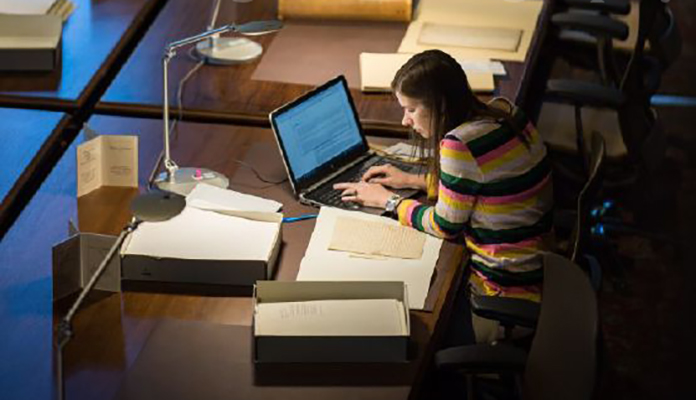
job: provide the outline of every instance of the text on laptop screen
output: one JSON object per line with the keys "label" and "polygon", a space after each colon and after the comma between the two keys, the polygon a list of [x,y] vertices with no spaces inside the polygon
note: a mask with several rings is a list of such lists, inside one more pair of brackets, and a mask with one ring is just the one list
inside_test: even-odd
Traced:
{"label": "text on laptop screen", "polygon": [[276,117],[275,121],[278,132],[282,139],[287,159],[296,179],[300,179],[319,167],[352,148],[362,144],[362,136],[352,108],[348,94],[341,81],[337,82]]}

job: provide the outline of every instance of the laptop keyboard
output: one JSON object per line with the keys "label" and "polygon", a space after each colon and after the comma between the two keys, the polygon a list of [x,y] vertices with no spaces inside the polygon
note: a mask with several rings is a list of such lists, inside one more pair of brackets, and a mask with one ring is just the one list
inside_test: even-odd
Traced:
{"label": "laptop keyboard", "polygon": [[393,164],[402,169],[412,172],[417,171],[411,165],[405,164],[399,164],[387,159],[374,157],[375,158],[368,160],[364,163],[348,170],[333,179],[327,184],[323,185],[307,195],[307,197],[326,205],[342,208],[354,209],[360,206],[356,204],[342,201],[341,198],[342,190],[337,190],[333,189],[333,184],[344,182],[358,182],[369,168],[380,165]]}

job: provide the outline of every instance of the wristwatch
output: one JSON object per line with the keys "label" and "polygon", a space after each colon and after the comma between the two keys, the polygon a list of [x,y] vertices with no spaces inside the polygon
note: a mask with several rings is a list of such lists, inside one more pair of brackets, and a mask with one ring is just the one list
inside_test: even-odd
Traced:
{"label": "wristwatch", "polygon": [[392,214],[395,214],[396,212],[397,207],[403,198],[400,195],[396,194],[392,194],[387,201],[385,205],[385,212]]}

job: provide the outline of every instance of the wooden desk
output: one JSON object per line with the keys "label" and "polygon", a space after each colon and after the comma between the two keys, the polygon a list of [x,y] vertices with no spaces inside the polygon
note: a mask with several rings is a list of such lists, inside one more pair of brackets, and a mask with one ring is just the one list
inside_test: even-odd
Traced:
{"label": "wooden desk", "polygon": [[[51,246],[67,237],[68,219],[77,220],[82,231],[117,234],[129,219],[128,205],[136,190],[104,188],[75,201],[75,149],[78,137],[0,244],[0,355],[7,362],[0,363],[0,393],[12,399],[49,399],[54,385],[51,366],[52,325],[66,310],[66,304],[51,305]],[[223,291],[201,295],[187,287],[188,294],[168,294],[163,286],[161,292],[129,290],[121,294],[107,296],[94,294],[77,315],[74,325],[75,337],[67,347],[65,355],[68,399],[108,399],[114,395],[125,372],[134,362],[151,331],[162,318],[211,322],[225,324],[250,325],[252,306],[249,295]],[[261,183],[250,170],[233,160],[249,161],[270,179],[276,173],[279,160],[275,143],[268,129],[183,123],[179,139],[173,146],[174,160],[181,166],[208,167],[229,175],[232,188],[273,198],[283,203],[286,215],[294,215],[317,210],[295,203],[287,183],[271,186]],[[456,287],[460,277],[461,248],[448,243],[441,254],[443,284],[433,313],[412,312],[416,358],[407,368],[412,377],[411,383],[417,388],[441,325],[440,314],[446,312],[449,299],[447,288]],[[140,182],[142,186],[161,148],[161,121],[106,117],[97,117],[89,122],[95,129],[104,133],[130,133],[140,135]],[[286,225],[283,231],[283,245],[276,279],[294,280],[314,223],[310,220]],[[410,385],[397,387],[396,393],[404,396],[410,393]],[[367,385],[350,393],[374,390]]]}
{"label": "wooden desk", "polygon": [[36,108],[74,112],[85,105],[89,98],[95,94],[100,95],[122,62],[127,52],[134,47],[145,26],[161,8],[165,0],[123,0],[107,1],[73,0],[77,8],[63,26],[61,64],[55,71],[31,73],[19,72],[10,72],[0,73],[0,105],[7,105],[15,107]]}
{"label": "wooden desk", "polygon": [[10,109],[0,108],[0,118],[3,122],[0,127],[0,169],[3,173],[0,177],[0,240],[3,233],[11,223],[11,215],[18,212],[23,205],[21,200],[29,180],[41,166],[47,152],[45,145],[53,138],[59,137],[69,123],[69,117],[62,113],[43,111]]}
{"label": "wooden desk", "polygon": [[[107,114],[154,117],[161,117],[162,97],[161,58],[166,44],[204,31],[209,18],[211,1],[170,0],[136,50],[97,105],[96,112]],[[208,122],[221,122],[255,126],[268,126],[267,116],[270,111],[291,100],[308,90],[310,86],[251,80],[251,76],[259,61],[248,64],[229,66],[204,66],[189,80],[185,90],[182,115],[184,119]],[[390,134],[407,132],[400,125],[402,115],[397,103],[390,94],[364,94],[353,89],[352,94],[361,120],[365,129],[371,133]],[[521,102],[526,96],[526,83],[530,78],[541,41],[549,0],[545,0],[546,4],[539,22],[539,29],[525,63],[505,62],[508,76],[499,80],[497,94]],[[231,21],[262,19],[272,19],[276,17],[276,0],[258,0],[250,4],[243,4],[238,7],[221,6],[219,25]],[[184,54],[188,49],[182,49],[180,55],[171,61],[169,72],[170,105],[174,110],[176,86],[196,62]],[[253,38],[267,48],[275,34]],[[240,19],[234,14],[236,10],[245,10]]]}

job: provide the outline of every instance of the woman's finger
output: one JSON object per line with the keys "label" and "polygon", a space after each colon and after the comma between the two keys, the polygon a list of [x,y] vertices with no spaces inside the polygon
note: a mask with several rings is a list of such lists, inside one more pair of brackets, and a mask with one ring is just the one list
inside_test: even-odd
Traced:
{"label": "woman's finger", "polygon": [[346,196],[342,196],[341,199],[342,201],[346,202],[350,202],[362,204],[362,201],[358,196],[354,195],[350,195]]}
{"label": "woman's finger", "polygon": [[362,181],[366,181],[370,180],[376,176],[381,176],[386,174],[389,166],[385,165],[381,165],[383,166],[374,166],[369,168],[364,174],[362,178]]}
{"label": "woman's finger", "polygon": [[352,188],[356,185],[353,183],[346,182],[344,183],[337,183],[333,185],[333,188],[337,190],[342,190]]}

